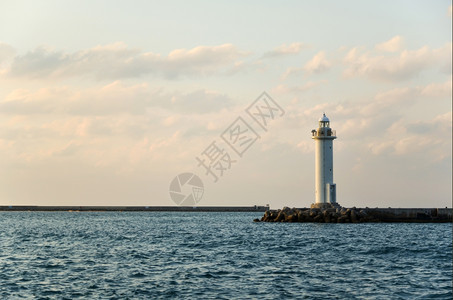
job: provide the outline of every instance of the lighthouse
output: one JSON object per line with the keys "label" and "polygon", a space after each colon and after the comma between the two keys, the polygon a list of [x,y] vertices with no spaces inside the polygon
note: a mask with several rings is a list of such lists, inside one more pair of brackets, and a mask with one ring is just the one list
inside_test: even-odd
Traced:
{"label": "lighthouse", "polygon": [[333,181],[333,140],[336,139],[336,132],[330,128],[330,122],[325,113],[319,120],[319,124],[318,129],[312,129],[312,138],[315,142],[315,187],[316,203],[312,205],[312,207],[319,208],[338,207],[339,206],[336,201],[336,185]]}

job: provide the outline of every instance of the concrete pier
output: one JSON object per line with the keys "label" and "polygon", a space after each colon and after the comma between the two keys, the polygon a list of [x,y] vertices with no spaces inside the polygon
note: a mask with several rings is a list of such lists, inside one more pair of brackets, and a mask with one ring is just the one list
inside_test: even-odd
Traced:
{"label": "concrete pier", "polygon": [[92,212],[96,211],[101,212],[115,211],[134,212],[151,212],[155,211],[168,212],[264,212],[270,208],[267,206],[200,206],[196,207],[188,206],[0,206],[0,212],[3,211],[69,211]]}

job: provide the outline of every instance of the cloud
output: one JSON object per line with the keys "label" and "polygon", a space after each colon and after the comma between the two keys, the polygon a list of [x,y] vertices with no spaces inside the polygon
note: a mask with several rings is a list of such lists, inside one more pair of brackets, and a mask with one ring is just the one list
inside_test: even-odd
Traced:
{"label": "cloud", "polygon": [[451,156],[451,140],[445,138],[445,136],[451,136],[452,124],[452,111],[436,116],[432,120],[425,121],[407,122],[399,120],[392,124],[386,131],[386,139],[369,143],[369,148],[374,155],[390,154],[391,155],[409,155],[416,156],[416,154],[425,156],[431,161],[439,161]]}
{"label": "cloud", "polygon": [[[423,107],[433,110],[433,107],[440,107],[432,102],[437,101],[444,105],[451,102],[451,90],[448,92],[449,80],[442,83],[433,83],[423,86],[394,88],[377,93],[372,97],[357,101],[326,102],[320,103],[311,107],[304,107],[304,101],[300,101],[286,108],[288,112],[294,111],[293,115],[289,112],[285,119],[291,119],[294,115],[294,125],[299,129],[307,125],[307,120],[311,120],[316,121],[316,116],[320,116],[324,112],[334,119],[334,129],[341,134],[342,140],[346,140],[357,149],[363,146],[353,143],[372,143],[376,153],[381,153],[380,148],[393,149],[386,146],[386,143],[395,143],[396,138],[392,139],[388,139],[389,131],[396,135],[397,131],[400,137],[410,130],[407,121],[400,127],[393,125],[402,120],[414,120],[414,115],[407,116],[416,109]],[[443,133],[443,139],[447,141],[451,134],[447,134]],[[431,130],[429,134],[438,134]],[[418,120],[423,120],[423,117],[419,117]],[[436,139],[442,137],[439,134]],[[434,89],[439,86],[439,90]],[[305,96],[303,100],[308,100]],[[308,124],[310,127],[314,124]],[[444,114],[441,110],[439,113]]]}
{"label": "cloud", "polygon": [[70,156],[76,154],[80,147],[81,146],[76,143],[72,141],[58,149],[51,151],[50,155],[53,156]]}
{"label": "cloud", "polygon": [[297,94],[303,92],[307,91],[316,87],[320,85],[326,84],[329,82],[326,80],[322,80],[318,81],[309,81],[301,85],[297,86],[286,86],[288,85],[281,84],[276,87],[272,89],[272,93],[280,94],[293,93]]}
{"label": "cloud", "polygon": [[303,73],[304,69],[303,67],[298,67],[300,68],[294,67],[290,67],[282,74],[281,79],[282,80],[284,80],[291,76],[301,74],[299,73]]}
{"label": "cloud", "polygon": [[382,114],[386,111],[398,111],[403,108],[411,106],[421,99],[426,99],[431,101],[437,98],[442,98],[447,99],[451,98],[452,87],[451,78],[443,83],[432,83],[425,86],[395,88],[382,92],[376,94],[373,100],[361,106],[360,111],[362,116],[370,116]]}
{"label": "cloud", "polygon": [[25,115],[38,114],[61,113],[66,103],[66,105],[71,102],[72,95],[68,88],[62,87],[60,88],[42,88],[35,91],[31,91],[27,89],[16,89],[9,93],[0,104],[0,113],[9,114],[16,114]]}
{"label": "cloud", "polygon": [[342,76],[349,78],[354,77],[365,77],[371,79],[386,81],[401,80],[405,80],[416,76],[422,72],[429,69],[438,69],[443,70],[447,68],[451,70],[451,64],[452,44],[448,43],[444,47],[437,49],[432,49],[426,46],[414,51],[405,50],[396,55],[388,56],[377,55],[367,50],[364,54],[357,48],[352,48],[343,59],[346,66]]}
{"label": "cloud", "polygon": [[280,46],[275,48],[274,50],[267,52],[263,55],[263,58],[271,58],[284,56],[291,55],[295,55],[299,53],[304,49],[308,48],[309,46],[305,44],[298,42],[297,43],[293,43],[288,45],[284,44]]}
{"label": "cloud", "polygon": [[29,52],[24,55],[16,56],[10,67],[9,75],[15,77],[21,77],[36,78],[49,77],[54,78],[80,76],[88,74],[93,75],[99,78],[113,78],[118,76],[127,77],[139,76],[144,73],[152,71],[151,65],[158,61],[159,55],[150,53],[141,53],[136,49],[131,49],[122,43],[109,44],[111,45],[98,46],[93,48],[72,53],[66,53],[49,48],[43,47],[39,47]]}
{"label": "cloud", "polygon": [[331,63],[326,59],[324,51],[320,51],[322,52],[317,53],[312,59],[305,64],[304,69],[306,72],[311,73],[321,73],[328,70],[331,66]]}
{"label": "cloud", "polygon": [[15,49],[9,45],[4,43],[0,42],[0,78],[5,75],[8,71],[8,65],[12,62],[10,62],[14,57],[15,53]]}
{"label": "cloud", "polygon": [[173,96],[171,99],[171,104],[172,102],[174,108],[180,112],[189,113],[204,113],[216,111],[220,109],[230,107],[232,103],[231,99],[227,95],[219,93],[215,91],[203,90],[199,90],[186,94]]}
{"label": "cloud", "polygon": [[233,66],[235,61],[241,57],[247,55],[247,53],[239,51],[236,47],[231,44],[223,44],[223,45],[208,47],[210,46],[199,46],[189,50],[183,49],[173,50],[168,56],[168,57],[161,62],[162,66],[162,70],[168,77],[177,77],[180,72],[184,73],[193,74],[208,75],[219,71],[219,68],[223,66]]}
{"label": "cloud", "polygon": [[15,52],[14,48],[7,44],[0,42],[0,66],[6,61],[14,56]]}
{"label": "cloud", "polygon": [[452,96],[452,77],[450,76],[448,80],[443,83],[433,83],[421,88],[421,93],[423,96],[430,97],[447,97],[451,98]]}
{"label": "cloud", "polygon": [[391,39],[387,41],[376,45],[375,48],[377,51],[388,52],[397,52],[401,50],[403,46],[403,40],[401,36],[396,36]]}
{"label": "cloud", "polygon": [[11,64],[8,75],[15,77],[22,77],[37,78],[48,77],[55,78],[91,75],[99,79],[133,78],[148,74],[153,74],[168,78],[177,78],[183,76],[205,76],[216,73],[220,73],[234,66],[237,59],[247,55],[247,53],[240,51],[232,44],[224,44],[216,46],[200,46],[190,49],[179,49],[171,51],[166,57],[152,52],[144,52],[129,47],[123,43],[98,46],[93,48],[72,53],[66,53],[43,47],[39,47],[23,55],[16,56]]}
{"label": "cloud", "polygon": [[325,53],[326,52],[322,51],[317,53],[314,57],[305,64],[304,67],[290,67],[282,74],[281,79],[284,80],[290,76],[297,75],[303,73],[307,74],[318,73],[322,73],[326,71],[330,68],[332,64],[326,59]]}
{"label": "cloud", "polygon": [[232,102],[229,97],[216,91],[201,89],[186,93],[176,92],[168,92],[161,88],[152,88],[146,83],[126,85],[120,81],[116,81],[98,88],[93,88],[81,90],[66,87],[54,88],[42,88],[35,91],[24,89],[18,89],[10,92],[0,104],[0,113],[24,115],[51,114],[79,115],[83,116],[94,115],[102,116],[123,114],[142,115],[153,109],[158,108],[180,113],[193,114],[208,113],[221,110],[231,106]]}

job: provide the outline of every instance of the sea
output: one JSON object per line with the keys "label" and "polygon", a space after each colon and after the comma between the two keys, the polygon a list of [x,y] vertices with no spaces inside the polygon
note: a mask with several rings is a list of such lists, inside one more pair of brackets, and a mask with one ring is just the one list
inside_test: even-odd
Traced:
{"label": "sea", "polygon": [[261,217],[263,213],[185,212],[0,212],[0,299],[401,299],[452,299],[452,224],[408,224],[384,223],[352,224],[273,223],[254,223],[253,219]]}

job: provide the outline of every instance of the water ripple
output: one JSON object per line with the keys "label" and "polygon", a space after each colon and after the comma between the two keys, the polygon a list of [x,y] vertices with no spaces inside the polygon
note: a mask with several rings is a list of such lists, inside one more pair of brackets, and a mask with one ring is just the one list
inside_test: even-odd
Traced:
{"label": "water ripple", "polygon": [[187,213],[179,212],[131,213],[3,212],[0,216],[0,298],[76,299],[99,298],[210,298],[227,299],[236,298],[361,299],[452,299],[452,239],[451,224],[288,224],[254,223],[250,221],[260,215],[252,213]]}

